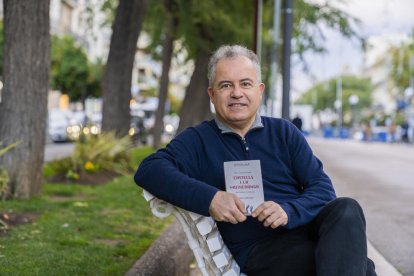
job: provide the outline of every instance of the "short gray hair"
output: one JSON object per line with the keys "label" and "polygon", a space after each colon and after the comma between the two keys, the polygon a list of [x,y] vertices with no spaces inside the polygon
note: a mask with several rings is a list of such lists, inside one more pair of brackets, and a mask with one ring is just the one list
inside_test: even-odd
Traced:
{"label": "short gray hair", "polygon": [[227,58],[232,58],[240,56],[244,56],[251,60],[257,72],[259,82],[261,82],[261,68],[260,63],[256,54],[252,51],[243,46],[237,45],[223,45],[216,50],[211,57],[208,64],[208,73],[207,75],[209,83],[209,86],[212,86],[214,81],[216,70],[217,63],[222,59]]}

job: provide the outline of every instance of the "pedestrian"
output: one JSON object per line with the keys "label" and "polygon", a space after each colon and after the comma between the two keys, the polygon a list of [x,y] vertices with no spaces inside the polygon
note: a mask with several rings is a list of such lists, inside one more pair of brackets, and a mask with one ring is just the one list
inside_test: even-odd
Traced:
{"label": "pedestrian", "polygon": [[408,119],[405,119],[403,123],[400,125],[401,129],[401,141],[405,143],[409,143],[409,124]]}
{"label": "pedestrian", "polygon": [[387,127],[387,139],[390,143],[394,143],[396,139],[396,127],[397,129],[394,118],[388,117],[385,122],[385,123]]}
{"label": "pedestrian", "polygon": [[363,125],[363,133],[364,138],[363,140],[367,142],[370,142],[372,139],[372,130],[370,122],[368,122]]}
{"label": "pedestrian", "polygon": [[299,114],[295,114],[297,115],[293,118],[292,122],[301,132],[302,130],[302,123],[303,123],[301,118]]}
{"label": "pedestrian", "polygon": [[[147,157],[140,165],[135,175],[135,182],[159,198],[190,211],[214,218],[224,241],[244,273],[248,275],[376,275],[373,262],[367,258],[367,245],[364,214],[358,203],[351,198],[337,198],[330,179],[323,170],[322,164],[313,154],[305,138],[292,123],[283,119],[260,116],[258,112],[264,90],[258,58],[252,51],[237,45],[230,46],[226,45],[219,48],[210,59],[208,67],[209,88],[208,93],[216,111],[215,119],[203,122],[197,126],[188,128],[171,141],[166,147]],[[236,195],[225,191],[224,161],[260,160],[265,201],[255,208],[251,216],[246,216],[244,202]]]}

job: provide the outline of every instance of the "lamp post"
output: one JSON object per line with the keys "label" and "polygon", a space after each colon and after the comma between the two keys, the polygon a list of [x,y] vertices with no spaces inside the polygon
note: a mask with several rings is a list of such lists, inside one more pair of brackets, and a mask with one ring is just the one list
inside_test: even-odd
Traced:
{"label": "lamp post", "polygon": [[351,109],[351,113],[352,119],[351,117],[352,128],[355,129],[356,125],[356,107],[359,102],[359,98],[358,95],[352,94],[348,99]]}
{"label": "lamp post", "polygon": [[342,98],[342,81],[341,77],[338,77],[336,83],[336,99],[334,103],[334,106],[336,110],[337,114],[337,125],[338,135],[341,131],[342,127],[342,111],[343,107]]}
{"label": "lamp post", "polygon": [[411,87],[409,87],[404,90],[404,93],[405,99],[407,106],[409,110],[411,108],[411,104],[412,98],[414,94],[414,89]]}

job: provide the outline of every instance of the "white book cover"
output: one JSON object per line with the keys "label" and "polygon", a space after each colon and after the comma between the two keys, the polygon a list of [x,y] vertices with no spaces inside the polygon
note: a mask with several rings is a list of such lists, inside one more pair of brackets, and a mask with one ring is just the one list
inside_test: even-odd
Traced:
{"label": "white book cover", "polygon": [[247,160],[243,161],[236,161],[224,162],[225,181],[226,187],[226,191],[237,195],[244,203],[246,208],[245,213],[247,215],[251,215],[254,210],[264,201],[264,195],[260,160]]}

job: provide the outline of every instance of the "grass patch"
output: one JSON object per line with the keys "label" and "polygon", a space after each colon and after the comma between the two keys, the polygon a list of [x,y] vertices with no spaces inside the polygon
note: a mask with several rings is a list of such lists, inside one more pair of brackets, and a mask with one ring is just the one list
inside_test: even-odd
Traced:
{"label": "grass patch", "polygon": [[[0,212],[17,214],[22,213],[29,213],[38,215],[35,222],[12,227],[5,236],[0,237],[0,275],[124,275],[132,265],[145,251],[173,219],[161,220],[153,216],[147,203],[141,195],[142,190],[135,185],[131,175],[117,178],[108,184],[98,186],[78,185],[73,184],[69,185],[48,183],[44,184],[42,195],[25,201],[13,200],[0,203]],[[135,155],[141,157],[145,155],[140,153]]]}
{"label": "grass patch", "polygon": [[145,157],[154,152],[153,148],[148,146],[146,147],[142,147],[138,149],[133,149],[131,152],[131,166],[132,168],[136,169],[138,165]]}

